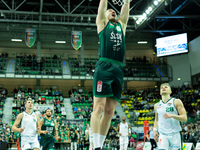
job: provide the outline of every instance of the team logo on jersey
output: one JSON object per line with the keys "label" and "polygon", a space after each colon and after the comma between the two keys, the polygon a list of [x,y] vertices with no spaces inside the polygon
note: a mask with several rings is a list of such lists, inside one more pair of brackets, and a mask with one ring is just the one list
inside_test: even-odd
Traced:
{"label": "team logo on jersey", "polygon": [[35,117],[35,115],[31,115],[34,117]]}
{"label": "team logo on jersey", "polygon": [[120,33],[121,29],[120,26],[118,26],[116,27],[117,31],[119,31]]}
{"label": "team logo on jersey", "polygon": [[33,118],[33,121],[36,122],[36,120],[37,119]]}
{"label": "team logo on jersey", "polygon": [[101,92],[102,90],[102,86],[103,82],[102,81],[98,81],[97,86],[97,92]]}
{"label": "team logo on jersey", "polygon": [[161,104],[159,104],[157,108],[158,109],[162,108]]}
{"label": "team logo on jersey", "polygon": [[167,103],[168,106],[171,106],[173,104],[171,103]]}

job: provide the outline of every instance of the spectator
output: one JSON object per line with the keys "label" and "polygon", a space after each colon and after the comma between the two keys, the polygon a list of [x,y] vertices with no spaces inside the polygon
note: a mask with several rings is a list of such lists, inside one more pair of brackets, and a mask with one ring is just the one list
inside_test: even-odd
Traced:
{"label": "spectator", "polygon": [[13,90],[14,95],[16,93],[18,93],[18,89],[17,91],[16,86]]}
{"label": "spectator", "polygon": [[135,139],[132,137],[131,136],[130,142],[130,146],[131,148],[135,148],[136,146]]}
{"label": "spectator", "polygon": [[83,119],[84,118],[82,114],[80,114],[79,117],[79,119]]}
{"label": "spectator", "polygon": [[75,102],[78,103],[79,103],[80,99],[80,97],[81,96],[77,95],[75,97]]}
{"label": "spectator", "polygon": [[57,89],[55,92],[56,97],[57,96],[59,96],[59,91]]}
{"label": "spectator", "polygon": [[74,113],[78,113],[78,109],[76,105],[75,108],[73,110]]}
{"label": "spectator", "polygon": [[88,99],[89,103],[92,103],[93,101],[92,97],[91,97]]}
{"label": "spectator", "polygon": [[109,149],[110,147],[110,141],[107,139],[106,139],[104,144],[104,148],[108,149],[107,148]]}
{"label": "spectator", "polygon": [[3,89],[1,93],[3,95],[7,95],[6,90],[7,89]]}

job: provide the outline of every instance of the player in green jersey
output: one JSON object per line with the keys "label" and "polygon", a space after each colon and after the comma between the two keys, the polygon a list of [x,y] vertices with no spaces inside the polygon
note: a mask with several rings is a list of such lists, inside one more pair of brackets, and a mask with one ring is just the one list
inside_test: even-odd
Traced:
{"label": "player in green jersey", "polygon": [[[99,37],[100,42],[99,45],[99,49],[98,53],[100,58],[95,67],[95,70],[93,82],[93,87],[94,101],[93,112],[91,118],[91,126],[93,135],[93,139],[94,149],[101,149],[105,140],[115,108],[120,100],[122,91],[123,77],[123,62],[125,51],[125,35],[127,23],[129,18],[129,14],[130,2],[129,0],[125,0],[124,4],[121,9],[120,17],[117,20],[117,15],[115,11],[111,9],[107,10],[108,0],[100,0],[100,2],[98,10],[98,14],[96,20],[97,30]],[[102,112],[104,112],[103,117],[100,119]]]}
{"label": "player in green jersey", "polygon": [[71,150],[73,150],[74,147],[74,150],[77,150],[77,143],[79,143],[78,134],[77,130],[74,129],[76,128],[71,128],[68,132],[68,142],[71,143]]}
{"label": "player in green jersey", "polygon": [[54,137],[55,135],[57,140],[58,138],[57,125],[56,121],[53,120],[53,118],[51,118],[52,112],[50,109],[47,109],[45,113],[46,115],[46,117],[40,120],[39,125],[39,126],[41,130],[39,133],[40,133],[41,137],[40,146],[41,144],[41,150],[47,150],[48,147],[48,150],[54,150]]}

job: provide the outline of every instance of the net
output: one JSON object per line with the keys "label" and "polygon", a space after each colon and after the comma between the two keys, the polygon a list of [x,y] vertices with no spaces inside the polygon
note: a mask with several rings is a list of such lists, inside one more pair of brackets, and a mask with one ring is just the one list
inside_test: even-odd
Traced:
{"label": "net", "polygon": [[127,0],[128,1],[127,3],[126,0],[116,0],[112,0],[112,1],[115,5],[122,6],[124,4],[126,4],[131,1],[132,0]]}

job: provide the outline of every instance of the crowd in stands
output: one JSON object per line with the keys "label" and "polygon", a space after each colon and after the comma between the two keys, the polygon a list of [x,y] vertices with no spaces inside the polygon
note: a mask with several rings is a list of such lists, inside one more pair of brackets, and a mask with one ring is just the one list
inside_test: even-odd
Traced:
{"label": "crowd in stands", "polygon": [[[126,60],[126,65],[124,68],[124,76],[127,77],[139,77],[137,76],[144,77],[157,77],[160,75],[156,73],[157,71],[157,70],[154,65],[150,64],[148,60],[147,61],[146,56],[142,57],[134,57],[130,60]],[[91,59],[89,58],[85,58],[84,63],[84,65],[81,65],[80,60],[79,62],[77,58],[69,58],[69,63],[71,70],[71,74],[74,75],[93,76],[95,69],[95,65],[98,60],[98,58],[94,59],[96,58]]]}
{"label": "crowd in stands", "polygon": [[74,75],[83,75],[90,76],[91,74],[91,77],[94,73],[95,65],[98,60],[98,58],[85,58],[84,61],[84,65],[81,64],[77,59],[78,58],[69,58],[69,65],[71,69],[71,74]]}
{"label": "crowd in stands", "polygon": [[93,95],[92,90],[86,91],[88,92],[83,91],[83,89],[79,89],[77,90],[73,89],[69,91],[70,99],[71,103],[73,107],[73,111],[75,118],[84,119],[89,120],[91,115],[90,115],[92,111],[93,106],[92,101],[93,103]]}
{"label": "crowd in stands", "polygon": [[1,91],[0,96],[0,120],[3,116],[3,107],[5,103],[7,95],[7,89],[3,88],[0,88],[0,93]]}
{"label": "crowd in stands", "polygon": [[8,59],[8,54],[6,51],[4,54],[4,52],[0,54],[0,73],[6,73],[6,71],[7,65],[6,67]]}
{"label": "crowd in stands", "polygon": [[[11,127],[18,114],[23,111],[24,100],[30,98],[35,100],[35,104],[54,104],[55,108],[55,114],[54,118],[58,123],[59,134],[60,138],[57,142],[65,142],[69,146],[67,134],[66,133],[73,128],[77,130],[79,134],[79,140],[81,141],[78,146],[83,148],[84,147],[88,147],[89,144],[87,135],[90,121],[90,115],[92,111],[93,103],[93,98],[92,90],[87,91],[87,92],[82,89],[77,90],[73,89],[68,92],[73,107],[73,111],[76,119],[83,120],[78,123],[74,122],[67,122],[65,115],[62,115],[61,109],[64,107],[63,102],[63,95],[62,91],[47,89],[43,91],[35,91],[30,89],[26,90],[21,90],[13,89],[14,97],[14,110],[12,115],[13,121],[8,124],[3,123],[0,118],[0,126],[1,136],[3,140],[11,141],[15,141],[19,134],[11,132]],[[182,137],[184,142],[192,142],[195,144],[200,141],[200,82],[191,86],[185,84],[180,87],[172,87],[172,92],[171,96],[182,100],[186,109],[188,117],[188,122],[182,125]],[[152,121],[155,113],[153,109],[154,104],[160,100],[159,86],[154,88],[148,88],[143,90],[137,91],[133,88],[131,88],[128,90],[124,90],[122,94],[121,101],[123,105],[124,111],[128,110],[131,117],[129,118],[132,124],[133,123],[143,117],[152,117]],[[103,147],[108,148],[115,147],[117,150],[119,147],[119,136],[116,129],[117,125],[120,121],[119,115],[115,112],[112,120],[110,129]],[[138,140],[138,134],[133,131],[130,138],[129,147],[135,147]],[[5,102],[6,94],[6,89],[3,89],[1,93],[0,114],[2,119],[3,102]],[[51,101],[46,98],[44,100],[42,96],[48,97],[52,97]],[[138,110],[151,110],[145,113]],[[129,104],[130,100],[131,102],[131,107]],[[60,145],[55,145],[58,147]]]}
{"label": "crowd in stands", "polygon": [[55,107],[54,111],[55,113],[60,115],[60,117],[63,113],[62,111],[64,106],[63,102],[64,98],[63,99],[63,94],[62,90],[52,90],[52,88],[44,90],[44,91],[37,90],[35,91],[30,88],[28,90],[22,89],[16,89],[16,87],[13,91],[14,95],[14,99],[13,103],[14,109],[13,114],[14,112],[16,116],[17,115],[24,110],[24,105],[26,100],[30,99],[34,100],[34,103],[35,105],[40,104],[53,104]]}
{"label": "crowd in stands", "polygon": [[23,54],[25,55],[17,56],[16,59],[16,64],[15,73],[18,74],[34,74],[51,75],[58,75],[62,74],[61,63],[61,58],[55,54],[54,56],[50,57],[42,57],[41,60],[38,60],[36,55],[35,54],[29,55]]}

